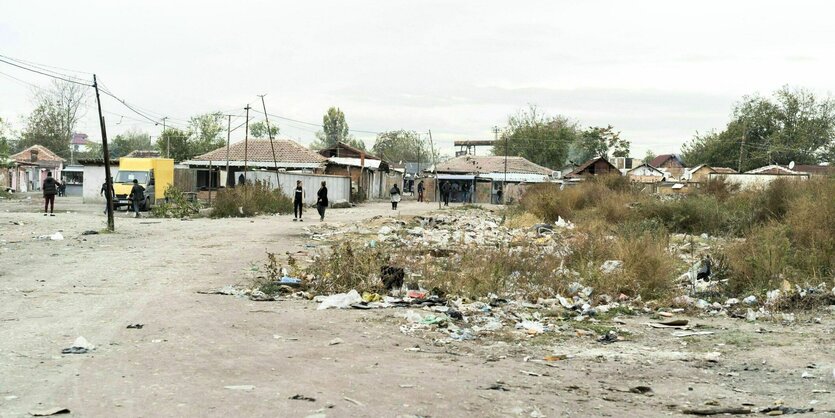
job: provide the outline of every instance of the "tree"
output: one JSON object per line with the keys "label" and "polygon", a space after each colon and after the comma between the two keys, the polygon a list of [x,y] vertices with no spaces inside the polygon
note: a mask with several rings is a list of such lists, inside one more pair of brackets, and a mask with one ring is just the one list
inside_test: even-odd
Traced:
{"label": "tree", "polygon": [[[164,157],[172,158],[176,161],[182,161],[187,160],[196,155],[193,151],[189,139],[190,135],[189,132],[174,128],[166,128],[159,137],[156,143],[157,148]],[[168,152],[170,147],[170,155]]]}
{"label": "tree", "polygon": [[521,156],[537,164],[554,169],[557,169],[564,165],[568,157],[569,145],[575,142],[578,136],[577,124],[566,117],[560,115],[549,117],[541,114],[535,106],[531,106],[527,109],[521,110],[516,114],[509,117],[507,126],[500,142],[494,145],[492,151],[493,155],[505,155],[505,140],[507,145],[507,155],[516,156]]}
{"label": "tree", "polygon": [[20,146],[24,148],[34,145],[42,145],[64,158],[70,158],[70,143],[72,134],[80,120],[84,115],[84,106],[87,100],[88,92],[87,87],[74,83],[54,80],[48,89],[39,90],[34,96],[36,107],[29,116],[24,130],[21,135]]}
{"label": "tree", "polygon": [[613,157],[628,157],[629,154],[630,142],[620,138],[620,132],[615,132],[613,126],[609,125],[606,127],[590,127],[579,135],[576,145],[579,155],[576,162],[581,162],[601,156],[608,159],[610,151]]}
{"label": "tree", "polygon": [[12,152],[12,145],[10,137],[11,131],[6,122],[0,117],[0,167],[5,166],[9,157]]}
{"label": "tree", "polygon": [[396,162],[420,162],[427,163],[432,161],[432,156],[431,151],[427,143],[421,139],[418,133],[413,131],[399,130],[395,131],[389,131],[378,134],[372,150],[376,155],[389,161]]}
{"label": "tree", "polygon": [[185,159],[211,151],[224,145],[226,140],[221,133],[226,131],[225,127],[223,123],[224,119],[222,113],[217,112],[198,115],[191,118],[189,122],[189,155]]}
{"label": "tree", "polygon": [[[249,126],[250,134],[253,138],[269,138],[270,136],[267,132],[267,126],[264,121],[260,121],[254,123]],[[270,123],[270,130],[272,138],[276,137],[280,131],[279,126]]]}
{"label": "tree", "polygon": [[707,164],[717,166],[731,166],[745,171],[769,164],[787,164],[792,161],[801,164],[813,164],[835,156],[835,114],[835,101],[828,97],[820,99],[808,90],[783,87],[768,98],[757,96],[745,96],[734,108],[732,118],[723,131],[712,131],[703,135],[697,134],[681,148],[687,165]]}
{"label": "tree", "polygon": [[651,150],[647,150],[645,155],[642,161],[645,164],[649,164],[656,158],[656,154]]}
{"label": "tree", "polygon": [[135,130],[131,130],[115,136],[109,143],[109,151],[112,158],[118,158],[126,155],[133,151],[140,150],[148,150],[152,149],[151,139],[149,134]]}
{"label": "tree", "polygon": [[310,147],[314,149],[323,149],[333,147],[339,142],[345,143],[360,149],[365,150],[365,144],[360,140],[350,135],[350,131],[343,112],[338,107],[330,107],[323,117],[323,130],[316,133],[317,140]]}

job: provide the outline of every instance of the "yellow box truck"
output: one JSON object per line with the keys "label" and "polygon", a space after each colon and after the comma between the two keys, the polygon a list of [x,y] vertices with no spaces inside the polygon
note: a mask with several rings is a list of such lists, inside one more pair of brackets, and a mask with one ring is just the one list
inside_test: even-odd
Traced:
{"label": "yellow box truck", "polygon": [[113,181],[115,194],[114,202],[116,207],[124,206],[131,207],[132,203],[128,198],[135,178],[145,189],[145,195],[141,209],[148,210],[158,200],[164,199],[164,194],[167,188],[173,185],[174,179],[174,160],[163,158],[119,158],[119,170]]}

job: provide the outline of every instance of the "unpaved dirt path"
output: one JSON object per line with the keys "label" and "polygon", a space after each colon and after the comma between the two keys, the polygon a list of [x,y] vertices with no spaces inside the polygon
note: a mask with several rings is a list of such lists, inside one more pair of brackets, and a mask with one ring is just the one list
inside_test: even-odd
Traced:
{"label": "unpaved dirt path", "polygon": [[[561,335],[551,339],[474,341],[448,344],[401,334],[396,310],[356,311],[317,311],[312,301],[255,302],[230,296],[197,294],[198,290],[246,282],[247,270],[264,262],[264,250],[279,253],[304,250],[303,225],[283,216],[219,220],[130,219],[117,214],[117,234],[80,235],[83,230],[102,230],[105,221],[98,205],[83,205],[72,198],[58,199],[59,216],[46,218],[37,213],[38,197],[30,202],[0,201],[0,417],[26,416],[27,411],[58,406],[69,408],[74,416],[178,416],[272,416],[301,417],[319,413],[331,417],[356,416],[676,416],[683,407],[708,404],[769,406],[779,399],[793,407],[815,407],[818,411],[835,409],[833,314],[822,313],[822,324],[803,323],[791,326],[716,318],[693,319],[716,331],[716,335],[674,339],[668,330],[647,329],[645,317],[627,317],[628,340],[603,346],[592,337]],[[358,208],[328,211],[328,221],[360,222],[378,214],[391,215],[389,203],[371,203]],[[91,354],[60,355],[80,335],[98,346]],[[402,201],[400,215],[409,216],[437,209],[434,205]],[[550,354],[570,354],[575,357],[548,365],[524,361]],[[32,238],[62,230],[64,241],[41,241]],[[631,393],[627,389],[641,385],[652,387],[650,395]],[[507,391],[487,389],[498,380]],[[125,329],[132,323],[146,324],[143,329]],[[314,401],[289,399],[297,393]],[[344,342],[329,346],[334,337]],[[418,345],[422,351],[405,351]],[[804,370],[815,377],[802,378]]]}

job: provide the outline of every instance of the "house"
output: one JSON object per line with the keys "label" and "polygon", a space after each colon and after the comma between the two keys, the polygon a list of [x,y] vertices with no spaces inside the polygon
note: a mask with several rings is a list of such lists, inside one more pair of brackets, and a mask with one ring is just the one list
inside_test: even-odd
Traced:
{"label": "house", "polygon": [[224,184],[228,187],[233,186],[241,179],[246,177],[245,171],[255,170],[290,171],[321,172],[325,171],[326,158],[291,140],[285,139],[250,139],[229,145],[220,148],[192,158],[182,164],[196,171],[196,188],[200,189]]}
{"label": "house", "polygon": [[83,133],[73,133],[72,136],[70,145],[71,159],[70,158],[71,163],[75,163],[75,154],[81,153],[89,151],[93,142],[88,139],[88,135]]}
{"label": "house", "polygon": [[731,168],[727,167],[712,167],[715,173],[724,174],[734,174],[738,173],[737,171]]}
{"label": "house", "polygon": [[397,184],[402,188],[403,174],[399,172],[392,170],[389,163],[368,152],[341,142],[339,142],[333,146],[319,151],[320,155],[328,160],[324,173],[330,175],[346,176],[351,178],[352,190],[356,193],[363,193],[366,199],[377,199],[387,197],[392,184]]}
{"label": "house", "polygon": [[579,164],[572,162],[574,161],[570,161],[554,173],[554,177],[558,179],[562,179],[568,174],[576,170]]}
{"label": "house", "polygon": [[798,164],[794,166],[793,170],[800,173],[804,173],[808,174],[812,176],[828,176],[835,175],[835,167],[828,164],[812,165],[804,165]]}
{"label": "house", "polygon": [[564,177],[569,179],[580,178],[587,176],[592,176],[610,174],[614,174],[621,175],[621,172],[605,158],[601,156],[602,157],[593,158],[580,165],[573,171]]}
{"label": "house", "polygon": [[778,179],[801,180],[808,180],[811,174],[795,171],[779,165],[769,165],[741,173],[722,173],[716,172],[708,174],[710,180],[721,178],[728,183],[737,184],[744,189],[759,188],[767,186],[771,182]]}
{"label": "house", "polygon": [[[99,203],[104,204],[105,199],[100,193],[102,185],[105,181],[105,173],[104,160],[101,158],[96,158],[92,159],[81,159],[77,162],[81,165],[82,170],[80,178],[81,184],[81,194],[83,203]],[[119,159],[110,159],[111,175],[114,179],[118,173]]]}
{"label": "house", "polygon": [[613,164],[620,170],[630,170],[637,167],[643,163],[642,160],[628,157],[613,157]]}
{"label": "house", "polygon": [[45,147],[38,145],[33,145],[20,152],[10,156],[11,163],[14,167],[11,171],[11,189],[22,192],[31,191],[37,191],[41,189],[41,185],[47,176],[47,172],[52,172],[54,178],[59,179],[66,160],[60,157]]}
{"label": "house", "polygon": [[658,169],[646,163],[643,163],[627,171],[626,176],[631,181],[641,183],[657,183],[665,180],[665,173]]}
{"label": "house", "polygon": [[682,159],[676,154],[662,154],[654,158],[650,163],[653,167],[661,169],[670,174],[671,177],[680,178],[684,175],[685,169],[685,165]]}
{"label": "house", "polygon": [[[451,201],[459,202],[467,201],[475,203],[499,203],[498,191],[502,189],[502,183],[507,185],[507,199],[521,195],[525,184],[532,183],[550,182],[554,174],[553,170],[538,165],[522,157],[482,156],[464,155],[440,163],[433,169],[439,182],[450,182],[452,190]],[[433,181],[429,183],[426,194],[427,198],[440,198],[435,193]]]}
{"label": "house", "polygon": [[782,175],[797,175],[804,174],[799,172],[780,165],[769,165],[750,170],[744,174],[759,174]]}

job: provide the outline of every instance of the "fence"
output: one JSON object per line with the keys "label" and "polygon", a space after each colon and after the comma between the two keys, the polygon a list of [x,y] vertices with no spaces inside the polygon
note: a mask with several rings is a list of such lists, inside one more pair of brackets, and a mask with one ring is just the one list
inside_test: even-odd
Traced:
{"label": "fence", "polygon": [[[292,198],[297,181],[301,180],[303,188],[305,192],[305,199],[304,203],[310,205],[315,204],[317,200],[317,192],[321,186],[321,182],[325,180],[328,190],[328,196],[330,203],[341,201],[350,201],[351,189],[351,177],[341,176],[288,172],[278,172],[278,181],[283,193]],[[268,183],[271,188],[276,188],[276,173],[273,171],[248,171],[246,174],[247,181],[264,181]]]}

